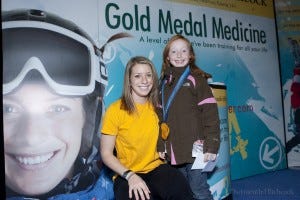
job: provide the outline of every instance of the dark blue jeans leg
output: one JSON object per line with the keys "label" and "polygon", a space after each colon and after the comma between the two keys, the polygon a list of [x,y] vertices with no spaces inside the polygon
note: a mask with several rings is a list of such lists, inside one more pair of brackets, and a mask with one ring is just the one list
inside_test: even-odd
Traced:
{"label": "dark blue jeans leg", "polygon": [[207,173],[202,173],[200,169],[193,170],[191,169],[192,165],[193,164],[186,164],[184,165],[178,167],[178,168],[183,174],[187,179],[189,183],[193,193],[193,198],[196,200],[213,200],[213,197],[210,190],[209,189],[210,187],[208,183],[207,182]]}

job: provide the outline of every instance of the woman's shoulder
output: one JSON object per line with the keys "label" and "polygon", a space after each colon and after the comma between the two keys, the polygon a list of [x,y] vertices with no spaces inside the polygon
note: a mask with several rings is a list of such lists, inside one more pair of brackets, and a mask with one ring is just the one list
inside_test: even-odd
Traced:
{"label": "woman's shoulder", "polygon": [[109,105],[112,106],[116,106],[121,104],[121,99],[118,99],[114,101]]}
{"label": "woman's shoulder", "polygon": [[111,110],[116,110],[120,109],[121,103],[121,99],[118,99],[114,101],[109,105],[108,104],[106,111]]}

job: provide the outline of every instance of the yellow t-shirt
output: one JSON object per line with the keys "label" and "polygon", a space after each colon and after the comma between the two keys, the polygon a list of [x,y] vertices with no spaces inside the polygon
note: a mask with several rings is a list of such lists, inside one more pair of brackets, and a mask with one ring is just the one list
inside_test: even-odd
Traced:
{"label": "yellow t-shirt", "polygon": [[157,150],[157,142],[159,134],[159,121],[153,107],[150,103],[140,104],[135,104],[138,112],[130,115],[127,111],[120,109],[121,100],[118,100],[111,104],[106,111],[102,123],[102,128],[101,132],[104,134],[116,136],[116,145],[117,157],[122,164],[132,171],[139,173],[146,173],[154,169],[164,162],[159,157]]}

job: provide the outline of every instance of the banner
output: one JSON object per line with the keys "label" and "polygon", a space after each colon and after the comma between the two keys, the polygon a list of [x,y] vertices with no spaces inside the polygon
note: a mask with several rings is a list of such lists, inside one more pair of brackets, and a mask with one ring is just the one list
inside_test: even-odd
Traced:
{"label": "banner", "polygon": [[[140,0],[122,1],[93,0],[89,1],[77,0],[70,1],[2,0],[3,29],[3,107],[5,170],[6,191],[7,199],[15,197],[26,198],[30,197],[60,199],[113,199],[111,175],[102,164],[99,154],[99,126],[101,126],[101,117],[106,107],[121,96],[125,65],[131,57],[138,55],[147,56],[155,65],[159,74],[162,63],[162,51],[169,38],[175,34],[182,34],[190,40],[195,51],[197,65],[213,76],[213,82],[222,82],[226,87],[227,105],[219,111],[222,116],[228,116],[228,128],[223,124],[229,135],[228,139],[221,133],[224,142],[220,149],[230,146],[230,171],[228,157],[223,158],[224,163],[219,163],[220,169],[210,176],[209,183],[215,199],[226,197],[230,192],[230,179],[236,179],[270,171],[278,170],[286,167],[284,148],[284,130],[280,79],[273,2],[268,0],[254,1],[221,1],[217,0],[153,1]],[[45,17],[57,26],[46,26],[39,22],[7,23],[3,21],[26,19],[25,21],[43,21]],[[24,30],[24,27],[38,27],[40,31]],[[81,51],[76,51],[78,46],[83,47]],[[83,65],[89,66],[88,71]],[[48,34],[54,30],[55,34]],[[50,65],[54,70],[50,71]]]}
{"label": "banner", "polygon": [[175,34],[182,34],[190,40],[196,53],[196,62],[203,70],[213,75],[213,81],[224,83],[227,87],[229,128],[231,161],[231,179],[237,179],[286,167],[286,162],[284,150],[284,130],[278,54],[273,1],[267,1],[180,1],[134,1],[130,4],[122,1],[106,1],[102,0],[100,10],[100,24],[99,29],[101,40],[104,41],[111,36],[120,32],[130,33],[131,37],[116,41],[108,45],[106,58],[108,67],[108,73],[115,75],[109,79],[105,100],[108,105],[121,95],[122,76],[126,62],[133,55],[143,55],[153,60],[159,74],[162,62],[162,51],[169,38]]}
{"label": "banner", "polygon": [[59,200],[90,199],[106,200],[114,198],[111,175],[107,169],[102,164],[99,152],[99,128],[104,107],[102,101],[107,83],[107,76],[106,67],[101,58],[102,53],[98,41],[98,1],[90,1],[86,3],[79,1],[2,1],[2,24],[3,82],[3,131],[4,143],[6,199],[55,199]]}
{"label": "banner", "polygon": [[285,135],[286,143],[286,150],[288,161],[288,166],[293,167],[300,166],[300,136],[299,132],[300,116],[299,110],[300,104],[300,98],[299,94],[300,84],[299,80],[300,70],[300,45],[299,47],[300,39],[300,4],[297,0],[291,1],[286,1],[282,0],[280,1],[276,1],[276,7],[278,31],[278,39],[281,64],[281,74],[284,105],[284,112],[286,136]]}
{"label": "banner", "polygon": [[211,190],[214,197],[214,199],[223,199],[231,194],[230,159],[230,151],[229,153],[230,146],[229,142],[228,121],[227,100],[226,87],[223,83],[215,82],[209,83],[212,90],[214,96],[217,102],[220,121],[220,132],[221,130],[220,137],[221,141],[219,150],[218,155],[216,169],[210,176],[208,181],[211,186]]}

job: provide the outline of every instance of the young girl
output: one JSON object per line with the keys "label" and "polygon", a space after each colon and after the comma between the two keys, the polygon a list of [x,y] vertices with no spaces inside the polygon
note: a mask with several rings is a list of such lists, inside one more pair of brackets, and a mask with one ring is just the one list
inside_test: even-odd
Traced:
{"label": "young girl", "polygon": [[114,180],[114,191],[116,200],[123,199],[176,199],[180,200],[193,198],[188,184],[186,180],[179,171],[166,164],[161,160],[157,151],[157,145],[159,134],[159,120],[154,108],[158,105],[158,78],[156,74],[155,69],[151,61],[143,57],[134,57],[128,62],[125,72],[123,93],[121,98],[110,105],[105,114],[102,125],[101,148],[101,155],[104,163],[117,173]]}
{"label": "young girl", "polygon": [[[204,158],[204,162],[211,160],[215,160],[218,150],[220,142],[219,134],[220,130],[217,103],[207,82],[210,75],[199,69],[195,64],[195,55],[191,43],[184,37],[180,35],[174,35],[168,42],[163,52],[163,62],[161,75],[162,91],[162,105],[164,113],[164,120],[170,128],[170,133],[166,143],[167,154],[170,159],[170,163],[178,168],[184,175],[187,179],[193,192],[194,199],[213,199],[207,181],[207,174],[202,172],[201,169],[190,170],[195,158],[192,157],[192,149],[194,143],[203,145]],[[175,89],[175,86],[179,88],[172,101],[169,100],[172,93]],[[163,152],[165,147],[159,147],[159,151]],[[182,79],[182,83],[178,86],[179,79]]]}

